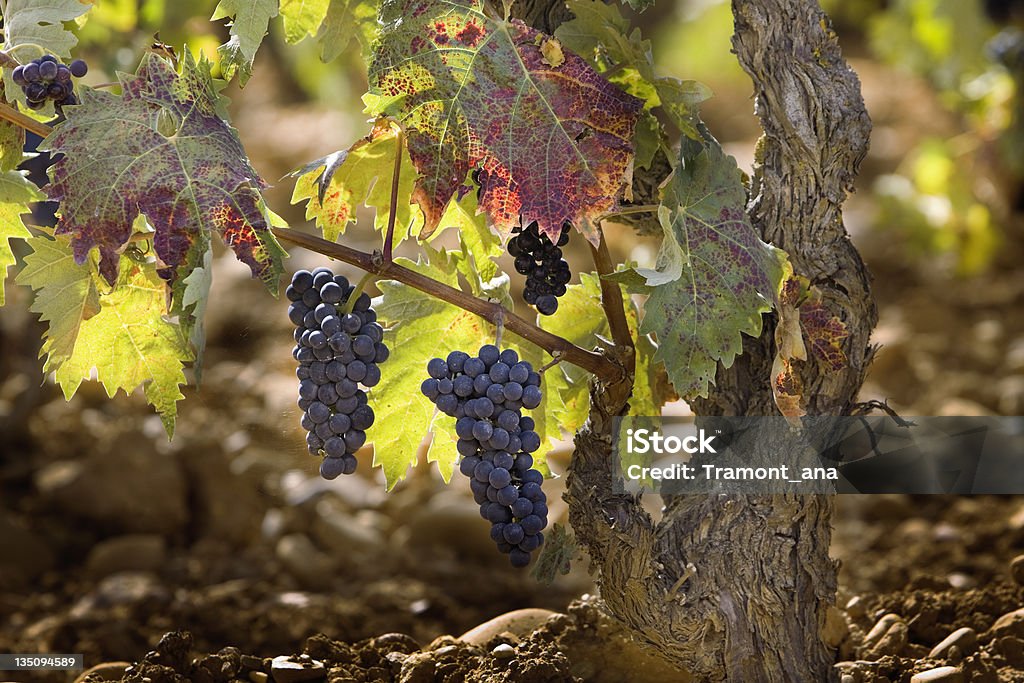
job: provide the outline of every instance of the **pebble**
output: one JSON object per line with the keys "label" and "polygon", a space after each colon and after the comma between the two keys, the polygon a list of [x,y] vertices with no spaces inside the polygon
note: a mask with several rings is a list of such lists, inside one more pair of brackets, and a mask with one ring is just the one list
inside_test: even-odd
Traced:
{"label": "pebble", "polygon": [[167,555],[166,543],[163,536],[155,534],[129,534],[104,540],[96,544],[90,551],[86,561],[86,569],[92,576],[101,577],[124,571],[156,572],[165,564]]}
{"label": "pebble", "polygon": [[503,643],[496,646],[490,653],[497,659],[504,660],[513,658],[515,655],[515,649],[507,644]]}
{"label": "pebble", "polygon": [[265,683],[269,680],[269,676],[265,673],[261,671],[250,671],[248,675],[249,680],[253,683]]}
{"label": "pebble", "polygon": [[908,628],[899,616],[894,614],[888,614],[882,617],[865,639],[865,644],[867,649],[866,658],[876,660],[888,655],[894,655],[898,653],[908,644]]}
{"label": "pebble", "polygon": [[1014,581],[1019,585],[1024,586],[1024,555],[1020,555],[1011,560],[1010,569],[1011,575]]}
{"label": "pebble", "polygon": [[520,638],[525,637],[550,618],[558,614],[549,610],[537,608],[526,608],[505,613],[479,625],[459,636],[459,640],[474,645],[482,645],[501,633],[508,632]]}
{"label": "pebble", "polygon": [[326,675],[326,669],[322,663],[307,657],[296,657],[284,655],[273,658],[271,665],[271,674],[276,683],[298,683],[323,679]]}
{"label": "pebble", "polygon": [[866,615],[866,611],[863,599],[859,596],[854,596],[845,604],[845,610],[850,617],[854,619],[859,619]]}
{"label": "pebble", "polygon": [[977,648],[977,635],[975,631],[968,627],[964,627],[953,632],[939,643],[930,651],[928,656],[932,658],[944,658],[949,656],[951,648],[955,647],[959,649],[961,655],[973,653]]}
{"label": "pebble", "polygon": [[856,683],[856,679],[853,675],[849,674],[845,674],[840,678],[840,683]]}
{"label": "pebble", "polygon": [[915,674],[910,678],[910,683],[963,683],[964,679],[962,671],[959,668],[950,666],[944,666]]}
{"label": "pebble", "polygon": [[1022,608],[1003,615],[999,617],[990,629],[989,634],[994,638],[1009,636],[1024,638],[1024,608]]}

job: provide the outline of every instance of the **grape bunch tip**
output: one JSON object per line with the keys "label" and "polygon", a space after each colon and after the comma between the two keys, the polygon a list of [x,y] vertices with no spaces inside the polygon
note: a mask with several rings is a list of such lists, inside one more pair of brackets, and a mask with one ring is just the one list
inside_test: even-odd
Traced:
{"label": "grape bunch tip", "polygon": [[311,272],[304,270],[296,271],[285,294],[291,303],[288,310],[289,318],[295,326],[293,355],[299,364],[296,374],[299,380],[299,406],[304,412],[300,423],[307,432],[307,448],[312,455],[324,455],[320,468],[320,475],[327,480],[355,472],[357,465],[355,454],[366,442],[366,432],[376,420],[373,409],[369,406],[365,390],[377,385],[381,378],[379,364],[387,360],[390,351],[383,341],[383,327],[378,323],[368,295],[361,292],[348,313],[342,311],[356,289],[343,275],[335,275],[329,268],[319,268]]}
{"label": "grape bunch tip", "polygon": [[23,89],[29,109],[40,110],[48,100],[53,100],[57,107],[78,104],[71,77],[80,78],[87,74],[88,68],[86,62],[80,59],[75,59],[68,65],[61,64],[55,55],[47,54],[26,64],[15,67],[12,73],[12,80]]}
{"label": "grape bunch tip", "polygon": [[533,467],[532,453],[540,448],[541,441],[531,417],[522,415],[522,409],[535,409],[542,403],[541,376],[512,349],[499,350],[495,345],[488,344],[481,347],[475,357],[461,351],[453,351],[445,358],[432,358],[427,365],[428,378],[421,384],[421,391],[441,412],[456,418],[457,449],[460,456],[459,469],[469,480],[474,499],[480,506],[480,515],[491,523],[491,536],[501,552],[508,554],[513,567],[524,567],[529,564],[532,552],[541,546],[544,539],[542,531],[547,525],[547,499],[541,488],[544,475]]}

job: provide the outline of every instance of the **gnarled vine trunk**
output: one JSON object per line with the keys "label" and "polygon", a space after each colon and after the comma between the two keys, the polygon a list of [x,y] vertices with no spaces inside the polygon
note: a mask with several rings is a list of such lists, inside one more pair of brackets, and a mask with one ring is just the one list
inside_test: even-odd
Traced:
{"label": "gnarled vine trunk", "polygon": [[[571,524],[597,570],[604,606],[640,639],[699,680],[752,683],[826,681],[833,678],[832,656],[820,633],[836,588],[836,568],[829,556],[831,500],[820,496],[679,496],[668,500],[661,520],[655,523],[632,496],[611,493],[611,418],[623,412],[627,396],[621,386],[595,386],[589,423],[577,434],[567,493]],[[847,413],[859,390],[871,355],[869,336],[876,319],[865,268],[842,223],[841,207],[867,148],[870,127],[857,78],[845,63],[826,16],[814,0],[733,0],[735,52],[755,86],[756,110],[764,129],[747,212],[764,239],[788,251],[797,273],[806,276],[823,293],[823,303],[848,326],[844,348],[850,362],[844,372],[829,372],[812,358],[801,370],[810,415],[837,415]],[[745,340],[744,353],[730,369],[719,369],[710,397],[693,403],[700,415],[775,415],[769,380],[774,348],[774,320],[769,317],[761,338]],[[523,2],[520,15],[550,31],[561,15],[551,8],[561,3]],[[769,442],[744,447],[771,449]]]}

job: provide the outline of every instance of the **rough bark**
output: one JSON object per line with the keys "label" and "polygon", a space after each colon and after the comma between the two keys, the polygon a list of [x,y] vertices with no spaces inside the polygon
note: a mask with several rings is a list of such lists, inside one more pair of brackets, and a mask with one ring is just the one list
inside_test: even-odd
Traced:
{"label": "rough bark", "polygon": [[[633,497],[611,493],[611,419],[622,412],[628,396],[622,386],[594,386],[590,422],[577,434],[567,493],[572,527],[592,558],[607,610],[670,660],[700,680],[747,682],[827,681],[833,677],[832,654],[820,638],[826,610],[835,595],[835,567],[829,557],[831,500],[812,496],[680,496],[668,501],[662,519],[656,524]],[[842,372],[830,372],[811,359],[801,370],[811,415],[843,414],[855,399],[871,356],[869,336],[876,319],[865,268],[842,224],[841,207],[866,151],[870,126],[856,77],[844,62],[826,16],[812,0],[733,0],[736,31],[733,42],[739,60],[754,82],[757,113],[764,128],[748,211],[763,238],[789,251],[796,272],[807,277],[822,291],[824,304],[845,322],[850,333],[844,345],[850,363]],[[775,413],[769,382],[773,350],[774,321],[769,315],[761,338],[745,340],[743,356],[729,369],[719,368],[714,389],[708,398],[693,403],[698,415],[754,415]],[[770,452],[771,442],[762,438],[757,446]]]}

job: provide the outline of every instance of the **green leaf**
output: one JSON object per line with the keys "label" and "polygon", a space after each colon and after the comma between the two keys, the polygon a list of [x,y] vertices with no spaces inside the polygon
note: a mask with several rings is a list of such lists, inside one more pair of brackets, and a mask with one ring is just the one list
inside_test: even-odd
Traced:
{"label": "green leaf", "polygon": [[32,236],[22,221],[21,214],[29,212],[28,202],[40,201],[43,197],[33,184],[27,180],[24,173],[12,170],[5,170],[0,176],[0,306],[4,306],[5,300],[4,283],[8,267],[17,263],[9,241],[13,239],[27,239]]}
{"label": "green leaf", "polygon": [[[459,234],[461,253],[457,253],[457,267],[469,284],[475,296],[494,296],[495,289],[507,284],[508,280],[501,271],[495,259],[503,255],[505,250],[500,239],[488,225],[484,214],[478,213],[476,196],[474,192],[469,192],[458,200],[453,199],[449,204],[439,223],[440,227],[431,237],[429,241],[434,242],[449,228],[455,229]],[[501,282],[492,282],[497,278],[502,278]],[[508,308],[513,305],[509,301]]]}
{"label": "green leaf", "polygon": [[174,296],[174,301],[180,300],[180,315],[181,324],[187,335],[195,356],[193,367],[196,384],[201,380],[205,345],[205,332],[204,319],[210,289],[212,282],[212,263],[213,251],[211,245],[206,251],[201,260],[201,266],[197,266],[189,275],[180,281],[184,287],[180,299]]}
{"label": "green leaf", "polygon": [[[602,295],[599,278],[593,273],[580,273],[581,284],[567,286],[567,292],[560,300],[558,312],[553,316],[540,318],[540,327],[562,337],[583,348],[594,348],[610,337],[610,329],[602,304]],[[657,348],[648,335],[639,333],[639,315],[637,307],[630,296],[624,294],[624,307],[637,354],[633,394],[630,400],[630,415],[657,415],[668,396],[659,371],[652,360]],[[586,420],[589,414],[589,377],[586,371],[562,362],[559,366],[566,379],[564,388],[560,393],[564,406],[561,410],[555,408],[549,417],[569,433],[575,432]],[[551,375],[554,368],[545,373]]]}
{"label": "green leaf", "polygon": [[0,172],[12,171],[28,157],[23,151],[25,142],[25,132],[23,128],[5,120],[0,120]]}
{"label": "green leaf", "polygon": [[[92,0],[8,0],[5,7],[3,32],[5,40],[3,49],[23,63],[49,52],[65,60],[70,58],[72,49],[78,41],[74,33],[65,28],[65,22],[71,22],[92,9]],[[8,99],[26,105],[25,93],[11,80],[12,69],[3,69],[3,82]],[[52,105],[47,108],[52,112]]]}
{"label": "green leaf", "polygon": [[[71,57],[71,50],[78,42],[74,33],[65,27],[65,22],[71,22],[91,9],[93,3],[89,0],[7,0],[4,19],[5,50],[10,51],[20,45],[34,44],[48,52],[65,59]],[[43,55],[36,47],[33,53],[27,55],[29,60]],[[19,50],[18,57],[23,63],[27,61]]]}
{"label": "green leaf", "polygon": [[193,358],[187,339],[178,325],[167,320],[167,288],[159,276],[154,262],[137,260],[126,254],[121,256],[118,281],[108,293],[99,293],[96,288],[92,263],[76,264],[66,238],[34,237],[28,241],[32,250],[17,281],[36,290],[36,298],[31,310],[41,314],[41,320],[50,322],[41,354],[47,356],[43,371],[53,372],[67,400],[75,394],[82,381],[95,375],[112,398],[120,388],[128,394],[144,384],[146,398],[157,410],[169,436],[173,434],[177,400],[183,398],[179,386],[185,383],[183,364]]}
{"label": "green leaf", "polygon": [[328,10],[329,0],[280,0],[280,12],[283,19],[286,40],[290,43],[296,43],[309,36],[315,36],[321,25]]}
{"label": "green leaf", "polygon": [[332,0],[316,37],[321,47],[321,59],[325,62],[330,62],[343,52],[349,45],[354,36],[358,41],[365,61],[369,62],[373,44],[377,36],[378,28],[377,16],[379,3],[375,0]]}
{"label": "green leaf", "polygon": [[536,221],[540,229],[556,239],[567,220],[594,241],[597,237],[590,220],[614,208],[633,156],[632,137],[642,103],[609,83],[578,56],[549,43],[553,40],[515,20],[504,21],[485,15],[482,0],[439,3],[428,0],[384,0],[381,11],[382,27],[370,73],[369,113],[394,115],[407,128],[411,159],[419,171],[415,197],[425,214],[424,238],[434,232],[450,199],[459,191],[471,169],[480,169],[481,205],[499,229]]}
{"label": "green leaf", "polygon": [[214,21],[228,17],[233,18],[230,24],[230,39],[218,48],[221,70],[225,79],[230,81],[237,72],[239,78],[239,86],[244,86],[252,74],[253,62],[257,51],[267,31],[270,19],[278,14],[278,4],[276,0],[220,0],[210,20]]}
{"label": "green leaf", "polygon": [[47,364],[58,364],[72,355],[81,325],[86,320],[98,313],[100,308],[99,293],[88,266],[76,264],[64,239],[56,240],[39,237],[28,240],[32,252],[26,256],[24,266],[16,278],[17,284],[29,286],[36,290],[35,298],[30,310],[39,314],[42,322],[48,323],[40,355],[48,355]]}
{"label": "green leaf", "polygon": [[726,156],[716,141],[710,139],[694,158],[684,156],[664,189],[659,215],[665,234],[658,260],[659,270],[649,276],[643,290],[651,293],[645,305],[642,331],[656,336],[660,346],[655,358],[663,362],[676,391],[683,396],[706,395],[719,361],[727,368],[741,351],[741,333],[757,336],[762,328],[762,314],[770,310],[781,286],[785,254],[759,240],[745,212],[746,193],[735,160]]}
{"label": "green leaf", "polygon": [[51,169],[52,182],[45,188],[50,200],[62,202],[56,234],[70,234],[76,262],[82,265],[93,248],[100,249],[100,272],[109,284],[118,281],[119,253],[131,237],[134,218],[141,213],[155,229],[154,248],[162,266],[161,275],[173,284],[200,266],[212,233],[216,233],[269,289],[276,293],[284,252],[270,233],[266,209],[260,191],[265,185],[249,162],[234,129],[217,115],[218,96],[206,59],[196,63],[186,50],[179,75],[169,61],[148,52],[135,75],[121,75],[123,96],[81,87],[81,105],[67,108],[67,118],[39,147],[62,156]]}
{"label": "green leaf", "polygon": [[[357,141],[350,149],[334,153],[311,163],[291,174],[298,177],[291,198],[293,204],[306,201],[306,219],[314,218],[325,239],[335,242],[344,233],[349,223],[356,223],[358,206],[363,205],[376,210],[374,225],[385,237],[389,214],[395,156],[398,150],[395,130],[384,121],[376,125],[370,135]],[[395,246],[417,232],[422,223],[422,215],[411,202],[416,172],[404,148],[398,194]]]}

